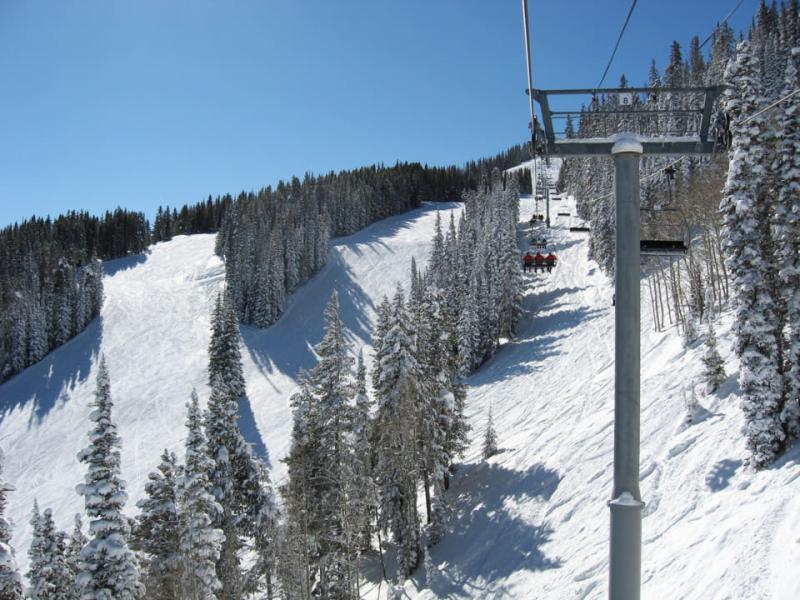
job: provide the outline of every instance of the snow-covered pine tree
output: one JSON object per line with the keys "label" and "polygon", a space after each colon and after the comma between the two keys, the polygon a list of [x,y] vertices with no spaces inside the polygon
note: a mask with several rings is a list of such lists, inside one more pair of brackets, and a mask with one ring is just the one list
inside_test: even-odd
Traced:
{"label": "snow-covered pine tree", "polygon": [[710,394],[716,392],[724,381],[726,377],[724,366],[724,362],[718,350],[716,336],[713,325],[709,319],[705,339],[705,351],[702,360],[704,368],[702,377],[706,384],[706,392]]}
{"label": "snow-covered pine tree", "polygon": [[742,406],[746,423],[745,428],[751,463],[755,468],[763,468],[773,461],[784,447],[785,437],[780,417],[782,404],[783,382],[776,355],[782,341],[775,338],[775,325],[778,321],[777,308],[770,292],[771,247],[770,230],[770,207],[763,188],[765,116],[756,114],[764,104],[759,83],[759,64],[746,40],[738,45],[736,56],[726,71],[725,108],[731,119],[732,142],[728,175],[720,208],[723,218],[723,235],[730,273],[732,277],[736,307],[734,331],[736,337],[735,350],[740,359],[739,379],[743,394]]}
{"label": "snow-covered pine tree", "polygon": [[50,509],[46,509],[41,515],[35,502],[31,522],[33,529],[33,537],[29,553],[30,563],[27,575],[29,583],[27,593],[30,600],[73,600],[77,598],[72,581],[72,575],[65,556],[64,535],[56,529]]}
{"label": "snow-covered pine tree", "polygon": [[81,598],[81,589],[77,582],[78,576],[80,572],[80,554],[88,542],[87,538],[84,534],[82,528],[82,522],[80,514],[76,513],[74,519],[74,527],[66,546],[65,553],[66,562],[69,569],[72,585],[74,598]]}
{"label": "snow-covered pine tree", "polygon": [[683,392],[685,407],[685,424],[690,425],[698,420],[698,415],[702,412],[702,408],[699,403],[695,390],[695,382],[692,380],[689,385],[688,392],[685,388]]}
{"label": "snow-covered pine tree", "polygon": [[265,463],[260,458],[253,456],[253,474],[246,484],[247,496],[251,498],[245,519],[247,524],[246,533],[252,540],[251,548],[255,551],[256,559],[246,573],[244,587],[245,593],[258,594],[265,590],[267,600],[272,600],[275,591],[274,580],[277,566],[278,538],[277,528],[279,515],[276,506],[274,494],[268,469]]}
{"label": "snow-covered pine tree", "polygon": [[4,459],[3,451],[0,451],[0,600],[21,600],[23,596],[22,584],[15,558],[14,550],[10,544],[11,534],[11,527],[5,515],[7,502],[6,493],[15,490],[14,486],[7,482],[2,476],[2,470]]}
{"label": "snow-covered pine tree", "polygon": [[458,316],[457,332],[458,348],[457,371],[458,376],[463,379],[470,375],[474,368],[479,365],[480,347],[480,330],[478,310],[478,291],[477,282],[473,280],[466,291],[466,296],[463,303],[463,308]]}
{"label": "snow-covered pine tree", "polygon": [[216,515],[223,511],[211,492],[212,486],[209,476],[215,464],[208,455],[197,394],[193,389],[190,401],[187,405],[187,435],[185,445],[185,467],[177,482],[177,499],[179,510],[179,539],[182,570],[180,599],[185,600],[216,600],[222,587],[216,574],[216,565],[224,537],[222,531],[213,526]]}
{"label": "snow-covered pine tree", "polygon": [[144,597],[145,589],[140,581],[138,566],[133,553],[128,546],[130,527],[122,511],[127,498],[125,482],[120,478],[120,441],[112,415],[113,402],[111,395],[108,371],[104,355],[98,366],[94,406],[90,419],[94,424],[90,436],[90,445],[78,454],[78,459],[88,466],[84,481],[75,488],[84,498],[85,509],[89,518],[91,539],[81,552],[79,582],[84,600],[132,600]]}
{"label": "snow-covered pine tree", "polygon": [[137,518],[133,533],[132,546],[135,550],[144,554],[143,578],[147,591],[148,599],[161,600],[178,600],[180,596],[180,588],[182,565],[179,546],[180,537],[176,490],[179,471],[176,455],[165,449],[161,456],[161,460],[157,471],[151,472],[145,485],[145,497],[138,501],[137,505],[141,511]]}
{"label": "snow-covered pine tree", "polygon": [[[209,379],[211,394],[204,420],[208,453],[214,463],[211,473],[212,492],[222,508],[215,516],[215,526],[223,531],[225,537],[217,565],[217,576],[222,584],[221,596],[225,598],[239,598],[247,582],[241,567],[239,552],[245,537],[252,538],[255,534],[255,517],[264,511],[264,497],[272,498],[272,491],[260,489],[264,482],[258,465],[242,435],[238,423],[239,404],[247,401],[241,359],[239,331],[233,299],[227,292],[218,297],[212,320],[212,332],[209,350]],[[263,530],[259,533],[262,543],[267,539]]]}
{"label": "snow-covered pine tree", "polygon": [[494,427],[492,409],[490,405],[487,424],[484,435],[482,451],[483,458],[487,459],[497,454],[499,450],[497,443],[497,436]]}
{"label": "snow-covered pine tree", "polygon": [[29,569],[26,575],[30,584],[33,579],[38,579],[39,575],[38,571],[41,566],[41,545],[42,547],[41,534],[42,518],[37,499],[34,499],[34,502],[29,523],[31,527],[31,535],[32,537],[31,544],[28,550],[29,565]]}
{"label": "snow-covered pine tree", "polygon": [[[781,411],[781,418],[787,435],[794,439],[800,438],[800,152],[800,95],[788,96],[800,86],[800,78],[793,60],[787,60],[782,96],[787,98],[781,103],[777,118],[778,132],[777,158],[774,165],[779,174],[778,202],[775,213],[780,225],[776,228],[776,237],[780,267],[781,294],[786,307],[787,341],[785,357],[788,368],[786,375],[787,385],[785,403]],[[798,5],[794,2],[795,11]],[[800,23],[794,27],[800,28]]]}
{"label": "snow-covered pine tree", "polygon": [[363,349],[360,348],[357,361],[355,387],[355,399],[352,417],[353,450],[352,455],[352,491],[348,495],[351,499],[353,516],[358,538],[356,544],[359,551],[369,550],[372,546],[373,518],[377,505],[377,495],[373,475],[373,462],[374,454],[371,441],[373,431],[371,417],[373,403],[367,392],[366,381],[366,369],[363,357]]}
{"label": "snow-covered pine tree", "polygon": [[416,436],[407,435],[413,430],[417,417],[417,409],[424,394],[421,369],[416,359],[416,349],[406,310],[403,290],[398,286],[386,332],[379,345],[380,359],[374,366],[373,377],[377,405],[376,424],[376,454],[378,458],[376,469],[380,498],[380,527],[391,529],[395,543],[399,546],[398,569],[400,575],[405,578],[415,569],[419,561],[420,539],[417,500],[418,465],[415,458]]}
{"label": "snow-covered pine tree", "polygon": [[[445,318],[442,309],[442,295],[436,285],[430,285],[425,291],[417,316],[411,318],[415,336],[416,358],[423,378],[421,382],[423,393],[416,408],[417,422],[415,430],[417,437],[417,456],[423,481],[428,523],[432,525],[433,515],[430,491],[431,482],[442,481],[451,462],[446,445],[447,431],[452,422],[455,405],[452,389],[453,384],[448,354]],[[442,518],[440,511],[435,517]]]}
{"label": "snow-covered pine tree", "polygon": [[281,489],[285,510],[282,541],[280,549],[278,570],[282,591],[289,600],[305,600],[311,596],[315,578],[313,567],[317,547],[312,520],[313,512],[312,482],[314,457],[317,452],[315,430],[316,425],[314,404],[306,374],[302,371],[297,378],[301,384],[301,392],[293,395],[289,401],[292,407],[293,423],[290,452],[284,460],[287,466],[288,481]]}
{"label": "snow-covered pine tree", "polygon": [[317,589],[322,596],[334,599],[349,597],[356,581],[351,556],[357,544],[358,527],[352,522],[347,492],[352,480],[352,442],[349,433],[352,417],[351,399],[353,391],[351,372],[353,361],[349,354],[339,313],[338,294],[334,291],[324,313],[324,338],[316,345],[317,363],[304,378],[304,385],[309,386],[306,394],[313,399],[314,410],[308,414],[310,428],[315,437],[309,459],[312,472],[320,475],[311,478],[310,483],[314,501],[310,518],[310,532],[317,540],[315,567],[319,578]]}

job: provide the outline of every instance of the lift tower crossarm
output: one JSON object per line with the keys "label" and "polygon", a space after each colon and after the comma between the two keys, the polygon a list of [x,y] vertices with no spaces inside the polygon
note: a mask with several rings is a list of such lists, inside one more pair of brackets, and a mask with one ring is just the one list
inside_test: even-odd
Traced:
{"label": "lift tower crossarm", "polygon": [[639,136],[645,154],[663,155],[704,154],[713,153],[715,144],[713,140],[708,139],[713,108],[725,86],[713,86],[709,87],[661,87],[651,88],[647,87],[580,89],[526,90],[540,105],[547,152],[553,156],[594,156],[611,154],[615,139],[609,137],[591,138],[556,139],[552,121],[554,115],[581,115],[580,111],[553,111],[550,107],[549,96],[565,96],[632,93],[641,94],[659,94],[663,93],[703,95],[703,107],[695,109],[669,110],[648,109],[644,110],[616,109],[597,111],[597,115],[623,114],[649,116],[661,114],[666,115],[690,114],[700,115],[701,119],[698,134],[693,136],[653,137]]}

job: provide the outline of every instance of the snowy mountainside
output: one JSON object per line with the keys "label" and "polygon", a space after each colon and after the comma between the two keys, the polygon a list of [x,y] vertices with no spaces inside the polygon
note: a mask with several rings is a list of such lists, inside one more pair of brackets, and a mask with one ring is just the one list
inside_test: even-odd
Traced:
{"label": "snowy mountainside", "polygon": [[[441,572],[430,590],[419,597],[607,598],[609,509],[613,467],[614,316],[611,284],[587,258],[586,234],[569,232],[570,217],[557,217],[547,235],[560,263],[551,275],[527,274],[526,317],[517,336],[469,380],[468,412],[476,435],[454,486],[454,533],[432,551]],[[730,314],[723,315],[717,324],[728,377],[718,395],[704,396],[700,382],[702,341],[686,349],[675,330],[655,333],[644,281],[642,291],[642,410],[641,489],[646,506],[643,524],[643,598],[751,599],[800,597],[800,583],[795,575],[800,567],[800,452],[796,449],[771,469],[755,474],[742,464],[745,452],[735,364],[731,355]],[[481,439],[491,404],[502,453],[482,463]],[[694,381],[702,409],[695,414],[694,424],[687,425],[684,398]],[[571,199],[555,202],[550,211],[575,213]],[[535,211],[529,197],[522,202],[522,223]],[[528,225],[520,225],[522,239],[529,237]]]}
{"label": "snowy mountainside", "polygon": [[[214,235],[181,236],[154,246],[148,254],[105,263],[105,300],[101,314],[86,330],[36,364],[0,387],[0,444],[5,452],[4,477],[18,488],[9,495],[8,514],[15,523],[13,541],[22,572],[26,571],[31,532],[28,521],[35,498],[42,508],[51,506],[59,528],[70,529],[74,513],[83,509],[83,499],[73,490],[83,479],[84,469],[75,456],[88,442],[90,408],[100,352],[107,356],[115,418],[122,441],[122,470],[130,498],[125,510],[130,516],[136,513],[135,501],[142,496],[148,473],[155,469],[164,447],[183,457],[185,405],[194,386],[204,404],[210,392],[206,383],[211,310],[217,293],[224,281],[224,264],[214,253]],[[390,296],[408,277],[412,257],[423,264],[429,251],[437,211],[461,213],[459,203],[438,203],[381,221],[351,236],[334,240],[327,267],[294,293],[280,322],[265,330],[242,326],[242,358],[250,406],[240,406],[240,425],[247,440],[269,461],[274,482],[286,478],[282,459],[288,451],[291,428],[290,396],[296,389],[296,372],[314,364],[313,346],[322,338],[322,314],[333,290],[338,289],[343,320],[354,352],[369,341],[375,310],[384,294]],[[364,352],[369,365],[370,350]]]}
{"label": "snowy mountainside", "polygon": [[[471,378],[467,406],[473,441],[451,486],[452,532],[431,551],[436,574],[430,586],[421,567],[404,589],[411,598],[606,598],[608,502],[611,489],[613,432],[613,314],[610,283],[587,258],[585,234],[568,232],[571,217],[555,217],[547,236],[560,261],[553,274],[526,274],[525,314],[517,335]],[[59,526],[66,529],[83,501],[73,490],[84,474],[75,456],[87,441],[89,407],[99,352],[106,354],[122,444],[123,473],[130,493],[129,514],[164,446],[182,455],[186,401],[193,386],[207,398],[206,371],[210,308],[224,278],[223,264],[213,254],[214,236],[197,235],[155,245],[149,255],[106,263],[106,299],[101,316],[85,332],[0,388],[0,442],[6,453],[5,478],[18,487],[9,497],[9,512],[16,523],[13,542],[24,571],[30,534],[27,522],[34,498],[54,511]],[[643,598],[787,599],[800,597],[800,466],[796,449],[769,470],[754,475],[741,464],[745,454],[730,332],[731,315],[723,315],[716,325],[729,377],[718,395],[707,397],[696,387],[703,409],[694,424],[686,425],[683,395],[693,380],[699,381],[701,342],[686,349],[674,330],[654,333],[649,304],[642,290],[642,495],[647,504],[643,525]],[[376,304],[407,279],[412,256],[422,266],[428,254],[437,210],[460,212],[459,204],[438,204],[382,221],[352,236],[335,240],[327,267],[294,294],[281,320],[265,331],[243,326],[243,359],[250,405],[241,407],[241,426],[256,450],[268,455],[274,480],[282,481],[291,425],[289,402],[298,369],[313,364],[313,346],[322,336],[322,313],[333,288],[339,291],[343,320],[354,352],[368,343]],[[491,405],[502,452],[487,461],[480,460],[481,439]],[[533,199],[522,199],[520,241],[531,236],[527,220],[534,211]],[[368,598],[385,597],[387,586],[374,581],[377,570],[368,564]],[[575,212],[572,199],[554,202],[550,213]]]}

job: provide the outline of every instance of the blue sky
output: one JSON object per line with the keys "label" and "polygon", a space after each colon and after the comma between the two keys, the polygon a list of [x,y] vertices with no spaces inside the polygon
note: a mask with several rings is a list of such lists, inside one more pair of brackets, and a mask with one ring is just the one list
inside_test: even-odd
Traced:
{"label": "blue sky", "polygon": [[[516,0],[124,0],[0,0],[0,226],[27,217],[84,208],[96,213],[119,205],[153,214],[159,204],[178,205],[218,194],[256,189],[308,171],[317,173],[400,159],[445,165],[489,155],[527,138],[527,102],[520,1]],[[592,87],[599,80],[631,1],[627,0],[530,0],[535,87]],[[640,0],[606,83],[615,84],[623,71],[633,83],[643,83],[651,57],[663,65],[673,38],[686,45],[693,34],[705,37],[734,4],[734,0]],[[747,26],[758,0],[746,0],[731,22],[737,29]]]}

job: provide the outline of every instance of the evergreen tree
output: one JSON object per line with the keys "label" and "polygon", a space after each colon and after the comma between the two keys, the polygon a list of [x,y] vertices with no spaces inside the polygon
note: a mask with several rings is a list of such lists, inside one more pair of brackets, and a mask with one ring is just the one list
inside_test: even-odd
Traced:
{"label": "evergreen tree", "polygon": [[33,537],[29,553],[30,561],[29,570],[27,575],[29,582],[28,597],[34,600],[72,600],[77,598],[72,581],[72,575],[65,554],[65,549],[64,535],[56,529],[50,509],[46,509],[43,514],[39,514],[38,507],[35,503],[31,522],[33,529]]}
{"label": "evergreen tree", "polygon": [[145,555],[144,571],[146,574],[144,578],[148,598],[163,600],[180,599],[181,564],[179,544],[179,520],[176,496],[176,488],[179,472],[176,456],[165,449],[161,456],[161,460],[157,471],[151,472],[145,485],[145,496],[137,504],[141,511],[137,519],[133,534],[133,548]]}
{"label": "evergreen tree", "polygon": [[703,379],[706,383],[706,389],[707,393],[713,393],[717,391],[726,378],[726,374],[724,368],[724,363],[718,351],[716,336],[712,323],[709,321],[705,339],[705,352],[702,361],[704,366]]}
{"label": "evergreen tree", "polygon": [[29,522],[32,530],[32,540],[28,551],[29,565],[29,570],[26,574],[30,585],[33,586],[34,581],[38,581],[42,567],[42,546],[43,542],[41,537],[42,519],[37,500],[35,498],[32,510],[31,518]]}
{"label": "evergreen tree", "polygon": [[11,527],[5,516],[7,502],[6,493],[15,490],[14,486],[5,481],[2,476],[2,469],[4,458],[2,451],[0,451],[0,600],[21,600],[23,596],[21,578],[18,571],[13,548],[10,544],[11,534]]}
{"label": "evergreen tree", "polygon": [[197,394],[193,389],[191,399],[187,406],[187,435],[185,445],[185,466],[177,484],[177,494],[179,522],[179,543],[182,566],[181,589],[180,598],[187,600],[216,600],[222,587],[216,574],[216,566],[224,536],[222,530],[215,528],[213,524],[222,509],[212,493],[212,484],[209,477],[215,464],[208,455]]}
{"label": "evergreen tree", "polygon": [[[293,440],[293,450],[290,456],[290,488],[296,495],[289,501],[293,509],[302,509],[303,495],[308,492],[315,501],[306,515],[292,515],[294,521],[302,521],[307,535],[316,540],[310,553],[309,565],[316,574],[316,592],[327,598],[350,598],[356,583],[356,569],[353,558],[357,553],[363,526],[358,521],[356,508],[347,494],[359,493],[354,488],[354,465],[351,430],[353,418],[352,395],[354,390],[350,376],[352,364],[339,315],[338,294],[334,291],[324,313],[325,328],[322,341],[315,346],[318,362],[302,379],[303,392],[296,401],[295,434],[300,437]],[[297,493],[300,486],[309,490]]]}
{"label": "evergreen tree", "polygon": [[113,404],[110,389],[110,382],[105,358],[101,357],[97,375],[94,409],[89,418],[94,424],[91,434],[89,446],[78,454],[79,460],[87,465],[84,483],[77,486],[78,493],[84,496],[85,509],[90,519],[91,538],[81,553],[79,583],[82,588],[82,598],[86,600],[132,600],[144,597],[144,587],[139,580],[138,566],[132,551],[128,547],[130,528],[122,510],[127,498],[125,482],[120,478],[120,441],[112,416]]}
{"label": "evergreen tree", "polygon": [[387,330],[377,349],[380,360],[374,366],[373,377],[378,408],[376,418],[376,452],[378,459],[376,468],[380,497],[380,526],[391,529],[394,540],[399,545],[398,566],[400,576],[408,576],[418,564],[420,548],[419,518],[417,510],[417,483],[419,479],[418,465],[415,458],[416,438],[407,434],[414,429],[417,416],[417,409],[424,394],[422,372],[416,358],[416,349],[406,310],[403,291],[398,285]]}
{"label": "evergreen tree", "polygon": [[[239,332],[233,297],[226,292],[218,298],[212,321],[212,334],[209,349],[209,378],[211,394],[204,420],[209,455],[215,465],[210,473],[212,492],[222,508],[215,516],[215,526],[223,531],[224,539],[217,565],[217,575],[222,584],[221,598],[239,598],[248,582],[246,575],[242,570],[239,552],[247,538],[251,539],[255,536],[257,514],[263,514],[265,498],[272,498],[272,491],[261,489],[266,483],[259,467],[240,431],[238,421],[239,404],[247,401],[241,358]],[[262,529],[259,536],[262,543],[268,538]]]}
{"label": "evergreen tree", "polygon": [[734,281],[736,308],[734,331],[736,338],[735,350],[740,359],[740,385],[742,389],[747,441],[752,463],[758,469],[770,464],[783,448],[785,436],[780,418],[783,391],[782,378],[775,353],[782,343],[775,335],[775,325],[778,321],[777,308],[770,292],[771,250],[769,204],[764,195],[764,116],[755,116],[763,103],[758,77],[759,65],[747,41],[739,43],[735,61],[731,62],[725,75],[728,87],[725,93],[726,110],[731,117],[733,138],[728,175],[720,210],[723,216],[725,245],[730,273]]}
{"label": "evergreen tree", "polygon": [[373,463],[374,455],[371,441],[373,434],[371,416],[373,403],[367,392],[366,381],[366,369],[363,357],[363,349],[360,349],[357,361],[355,389],[355,400],[352,419],[353,448],[352,455],[352,489],[349,495],[353,504],[353,513],[358,539],[356,543],[359,550],[369,550],[372,545],[372,527],[373,515],[377,507],[377,491],[375,487]]}
{"label": "evergreen tree", "polygon": [[[779,174],[778,202],[776,208],[776,239],[781,267],[779,272],[782,298],[786,308],[786,319],[788,327],[788,340],[785,357],[788,368],[786,375],[787,386],[785,404],[781,412],[781,417],[786,433],[794,439],[800,438],[800,155],[797,150],[800,145],[800,96],[796,95],[783,101],[778,112],[778,135],[777,156],[774,167]],[[790,59],[787,64],[782,98],[800,87],[797,67]]]}
{"label": "evergreen tree", "polygon": [[70,577],[72,584],[72,598],[81,598],[81,589],[77,582],[80,571],[80,556],[83,549],[89,541],[83,533],[82,526],[82,522],[80,514],[76,513],[74,520],[74,526],[73,531],[66,546],[65,553],[66,562],[69,569]]}
{"label": "evergreen tree", "polygon": [[487,425],[484,436],[482,452],[483,458],[487,459],[497,454],[499,450],[497,444],[497,436],[494,428],[492,410],[490,406]]}

